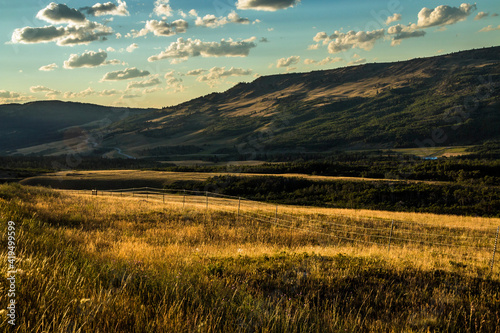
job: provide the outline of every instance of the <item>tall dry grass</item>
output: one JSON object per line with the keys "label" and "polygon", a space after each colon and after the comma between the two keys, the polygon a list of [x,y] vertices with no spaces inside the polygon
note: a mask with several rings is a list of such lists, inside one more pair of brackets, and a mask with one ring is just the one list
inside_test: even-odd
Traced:
{"label": "tall dry grass", "polygon": [[[163,203],[161,198],[103,197],[72,195],[36,188],[1,185],[0,190],[0,208],[2,221],[18,220],[19,262],[17,308],[16,332],[365,332],[418,332],[431,331],[454,332],[495,332],[500,323],[499,284],[499,264],[492,273],[489,269],[490,251],[478,252],[472,261],[466,250],[437,248],[423,244],[399,246],[395,243],[389,252],[385,244],[374,245],[345,241],[323,234],[277,227],[272,224],[237,215],[223,206],[234,207],[230,201],[207,207],[202,202],[183,204],[180,200]],[[283,214],[294,214],[304,221],[311,218],[377,225],[378,220],[345,219],[344,212],[307,208],[283,207]],[[464,220],[463,226],[456,219],[441,231],[428,215],[419,220],[415,219],[415,223],[432,226],[434,232],[469,229],[472,236],[482,231],[475,228],[474,219]],[[6,303],[6,281],[1,280],[1,305]],[[257,212],[248,210],[247,214],[268,212],[261,206]],[[0,260],[6,263],[6,253],[2,250]],[[2,330],[10,329],[4,319]],[[5,244],[5,227],[1,236]],[[1,274],[7,273],[3,264]]]}

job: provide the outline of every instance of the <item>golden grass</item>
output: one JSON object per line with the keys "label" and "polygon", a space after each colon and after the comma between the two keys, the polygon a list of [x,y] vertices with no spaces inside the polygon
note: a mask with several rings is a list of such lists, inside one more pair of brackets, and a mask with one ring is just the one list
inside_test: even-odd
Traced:
{"label": "golden grass", "polygon": [[[187,197],[185,204],[180,196],[164,196],[142,197],[96,196],[60,191],[61,195],[46,194],[40,190],[39,195],[23,196],[25,201],[0,199],[1,218],[18,220],[19,264],[19,306],[17,332],[270,332],[491,332],[495,330],[500,309],[498,305],[499,264],[490,272],[491,249],[472,251],[466,248],[446,248],[418,244],[400,245],[393,243],[389,252],[386,244],[372,245],[340,240],[324,233],[315,234],[304,230],[283,228],[248,217],[236,217],[235,200],[210,198],[208,211],[204,197]],[[278,213],[297,216],[296,226],[305,227],[308,219],[315,218],[374,227],[381,225],[375,220],[363,220],[377,213],[386,218],[386,212],[361,211],[280,206]],[[432,224],[440,218],[431,214],[405,214],[398,217],[413,217],[421,230],[453,235],[480,235],[483,231],[474,228],[475,218],[449,219],[450,228]],[[245,215],[264,214],[274,217],[273,205],[241,207]],[[6,293],[0,293],[0,301],[5,305]],[[7,261],[6,252],[1,252],[0,261]],[[0,289],[5,290],[6,282],[0,280]],[[0,270],[0,274],[6,274],[5,264]]]}
{"label": "golden grass", "polygon": [[[88,253],[98,254],[105,257],[130,258],[156,264],[166,257],[190,262],[193,256],[258,256],[275,253],[285,250],[295,253],[312,252],[327,256],[343,253],[361,257],[381,256],[394,263],[394,267],[401,267],[401,262],[427,270],[442,268],[455,269],[451,261],[462,260],[469,261],[468,266],[471,271],[481,266],[481,275],[490,261],[496,226],[500,225],[500,219],[460,216],[363,210],[318,208],[314,207],[278,206],[278,215],[280,219],[305,222],[296,230],[277,227],[264,222],[241,217],[246,225],[239,226],[224,220],[212,221],[217,211],[232,213],[234,219],[237,212],[238,200],[209,197],[209,209],[206,210],[206,197],[170,195],[149,195],[148,199],[141,197],[120,196],[95,196],[73,193],[67,198],[72,204],[39,203],[39,208],[53,209],[54,205],[61,207],[61,213],[70,215],[81,210],[92,216],[94,209],[103,221],[112,221],[110,229],[82,233],[77,229],[64,230],[70,239],[78,239]],[[385,226],[391,219],[436,228],[433,232],[445,234],[458,228],[463,236],[484,236],[486,248],[474,250],[468,248],[444,247],[434,247],[429,244],[408,244],[403,246],[392,243],[393,250],[388,253],[386,239],[379,245],[339,241],[334,235],[307,232],[308,219],[318,221],[345,217],[362,220],[368,218],[383,219]],[[240,201],[241,216],[252,216],[252,213],[266,214],[272,223],[276,210],[276,205],[244,201]],[[172,222],[158,219],[164,211],[182,215],[179,225],[172,227]],[[214,240],[207,240],[207,226],[203,224],[192,224],[194,220],[208,219],[211,227],[217,235]],[[130,220],[130,216],[140,216],[144,220],[144,215],[150,217],[144,226]],[[255,239],[250,240],[242,236],[254,232]],[[124,215],[128,217],[124,220],[119,218]],[[447,239],[438,241],[445,244]],[[322,244],[316,243],[319,238]],[[497,266],[495,272],[500,270]]]}

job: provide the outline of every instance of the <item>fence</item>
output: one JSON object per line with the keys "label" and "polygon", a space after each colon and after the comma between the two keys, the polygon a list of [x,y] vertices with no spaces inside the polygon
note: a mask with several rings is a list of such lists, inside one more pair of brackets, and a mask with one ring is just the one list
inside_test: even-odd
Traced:
{"label": "fence", "polygon": [[[458,260],[487,260],[492,272],[493,270],[500,228],[495,230],[466,228],[462,227],[448,227],[390,219],[361,217],[355,218],[343,215],[323,216],[316,216],[300,214],[287,214],[290,208],[284,206],[216,193],[179,189],[159,189],[147,187],[114,190],[78,190],[70,191],[82,194],[91,194],[95,196],[105,196],[134,197],[182,205],[182,208],[193,207],[208,210],[220,210],[234,213],[238,222],[242,218],[248,219],[271,226],[288,229],[292,232],[314,235],[320,238],[334,239],[339,242],[345,242],[381,246],[386,246],[388,251],[395,247],[407,248],[416,247],[430,251],[434,255],[445,255]],[[441,247],[449,252],[437,251]]]}

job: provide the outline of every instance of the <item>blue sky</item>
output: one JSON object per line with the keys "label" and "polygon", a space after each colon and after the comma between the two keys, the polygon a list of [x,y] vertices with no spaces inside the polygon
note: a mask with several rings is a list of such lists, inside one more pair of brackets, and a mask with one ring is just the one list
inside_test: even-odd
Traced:
{"label": "blue sky", "polygon": [[132,107],[159,107],[173,105],[215,91],[223,91],[242,81],[249,82],[262,75],[327,69],[374,62],[388,62],[448,53],[468,49],[500,45],[500,1],[494,0],[477,2],[447,1],[362,0],[358,1],[278,0],[215,0],[211,1],[177,0],[135,1],[114,0],[100,3],[94,0],[71,0],[60,2],[36,0],[10,1],[2,0],[0,25],[2,33],[0,66],[2,74],[0,85],[0,103],[22,103],[37,100],[53,99]]}

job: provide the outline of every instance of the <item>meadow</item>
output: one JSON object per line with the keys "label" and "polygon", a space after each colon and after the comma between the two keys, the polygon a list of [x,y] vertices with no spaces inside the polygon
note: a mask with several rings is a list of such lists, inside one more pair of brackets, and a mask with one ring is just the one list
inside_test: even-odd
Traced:
{"label": "meadow", "polygon": [[[284,206],[276,213],[274,206],[242,201],[238,212],[237,199],[211,198],[207,209],[206,198],[167,195],[135,195],[92,196],[87,192],[58,191],[40,187],[0,184],[1,245],[1,275],[7,275],[7,221],[15,221],[17,249],[16,302],[16,326],[11,328],[2,312],[1,330],[20,332],[500,332],[500,261],[491,269],[492,250],[498,218],[473,217],[400,212]],[[398,222],[390,251],[386,238],[376,242],[378,233],[384,228],[384,238],[392,220]],[[1,279],[0,305],[7,304],[7,280]],[[401,241],[405,233],[417,242]]]}

